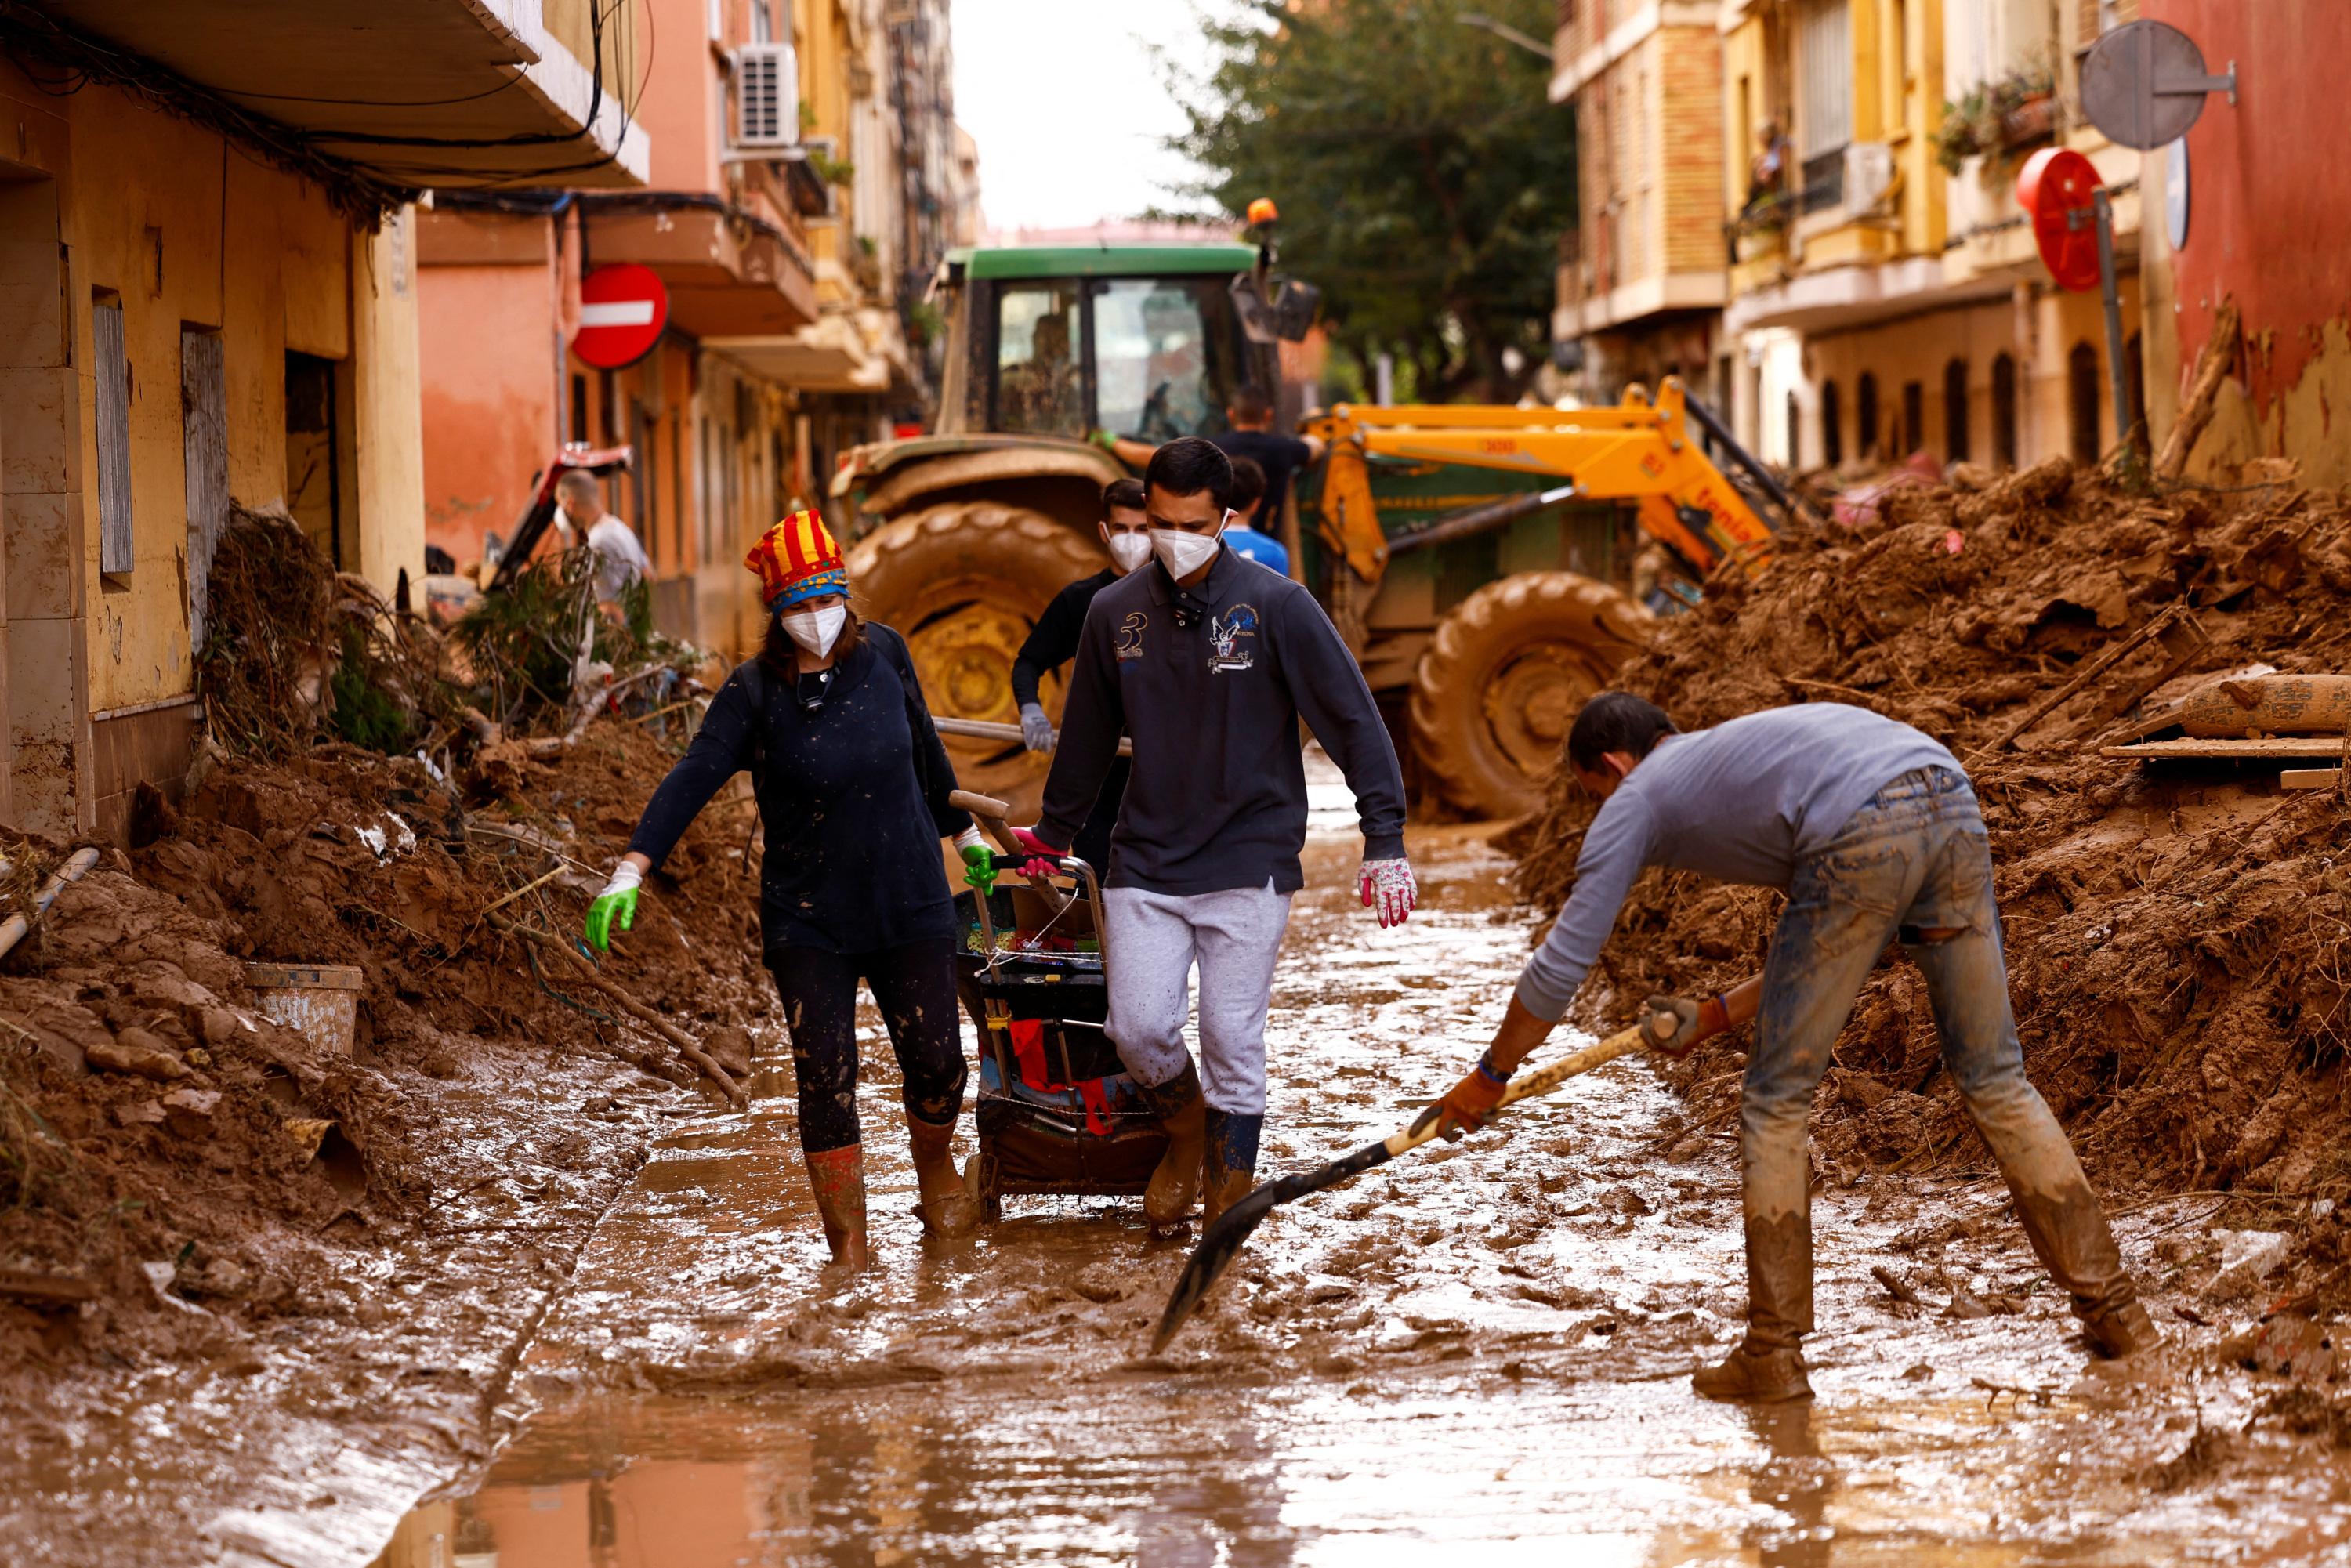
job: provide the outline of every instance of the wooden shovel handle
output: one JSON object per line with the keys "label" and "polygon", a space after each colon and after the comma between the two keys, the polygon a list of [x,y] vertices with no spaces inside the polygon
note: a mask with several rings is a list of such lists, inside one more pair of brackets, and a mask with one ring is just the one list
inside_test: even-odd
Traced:
{"label": "wooden shovel handle", "polygon": [[957,789],[950,792],[949,804],[970,814],[1006,854],[1023,855],[1027,853],[1013,836],[1008,821],[1009,807],[1003,801],[970,791]]}

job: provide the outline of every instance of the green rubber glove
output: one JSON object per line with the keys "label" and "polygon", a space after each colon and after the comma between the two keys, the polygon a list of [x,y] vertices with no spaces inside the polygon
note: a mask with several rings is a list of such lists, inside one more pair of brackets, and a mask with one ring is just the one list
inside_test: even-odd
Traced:
{"label": "green rubber glove", "polygon": [[961,855],[966,863],[964,882],[985,897],[992,893],[997,878],[991,852],[984,844],[973,844],[962,847]]}
{"label": "green rubber glove", "polygon": [[617,868],[606,889],[591,903],[584,923],[583,936],[588,945],[597,952],[607,952],[615,916],[622,932],[632,929],[642,874],[633,863],[624,861]]}

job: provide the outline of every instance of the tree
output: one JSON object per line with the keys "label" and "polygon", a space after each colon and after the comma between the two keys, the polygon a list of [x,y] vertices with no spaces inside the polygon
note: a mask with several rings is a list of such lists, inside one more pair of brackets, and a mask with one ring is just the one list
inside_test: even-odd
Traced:
{"label": "tree", "polygon": [[[1548,101],[1542,59],[1460,19],[1466,0],[1247,0],[1236,15],[1207,24],[1216,63],[1193,88],[1189,129],[1170,142],[1208,172],[1185,192],[1238,217],[1255,196],[1272,196],[1280,206],[1283,267],[1325,290],[1325,320],[1335,347],[1363,364],[1382,350],[1398,355],[1419,398],[1512,400],[1526,378],[1505,364],[1514,347],[1529,367],[1547,350],[1559,235],[1577,221],[1573,113]],[[1552,23],[1552,0],[1481,0],[1496,20],[1542,37]]]}

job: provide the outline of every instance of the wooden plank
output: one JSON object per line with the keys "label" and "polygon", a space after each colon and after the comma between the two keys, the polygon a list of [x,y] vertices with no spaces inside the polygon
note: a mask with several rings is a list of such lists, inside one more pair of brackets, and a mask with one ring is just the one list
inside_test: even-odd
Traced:
{"label": "wooden plank", "polygon": [[2325,768],[2287,769],[2281,773],[2281,787],[2290,789],[2335,789],[2343,779],[2343,770],[2339,768]]}
{"label": "wooden plank", "polygon": [[90,1280],[78,1276],[54,1275],[15,1270],[0,1270],[0,1295],[20,1300],[63,1305],[89,1301],[97,1298],[98,1289]]}
{"label": "wooden plank", "polygon": [[2319,759],[2339,758],[2345,747],[2342,736],[2278,737],[2253,738],[2183,738],[2100,747],[2102,756],[2139,759],[2195,758],[2256,760]]}
{"label": "wooden plank", "polygon": [[225,367],[222,336],[214,330],[183,327],[181,337],[185,505],[188,528],[188,586],[191,646],[200,651],[204,644],[207,624],[209,571],[217,544],[227,525],[230,500],[227,472]]}

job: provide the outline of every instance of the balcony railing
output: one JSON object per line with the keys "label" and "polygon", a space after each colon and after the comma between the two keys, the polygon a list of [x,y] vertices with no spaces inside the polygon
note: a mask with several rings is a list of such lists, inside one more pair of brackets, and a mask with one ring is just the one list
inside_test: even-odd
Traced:
{"label": "balcony railing", "polygon": [[1844,168],[1845,148],[1840,147],[1805,159],[1802,165],[1802,186],[1799,199],[1801,214],[1807,214],[1842,206],[1844,194]]}

